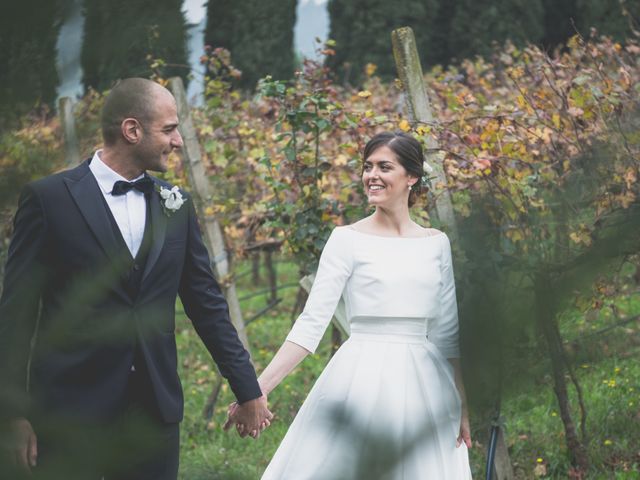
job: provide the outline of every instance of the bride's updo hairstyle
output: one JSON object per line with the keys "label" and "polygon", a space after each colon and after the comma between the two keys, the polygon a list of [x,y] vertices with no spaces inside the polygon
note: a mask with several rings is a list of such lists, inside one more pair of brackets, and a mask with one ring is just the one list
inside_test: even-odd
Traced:
{"label": "bride's updo hairstyle", "polygon": [[424,174],[423,168],[424,158],[422,146],[413,136],[401,131],[378,133],[368,141],[364,149],[363,158],[363,162],[379,148],[386,146],[395,154],[397,159],[410,176],[415,177],[419,180],[412,187],[409,195],[408,202],[409,207],[413,206],[422,188],[422,178]]}

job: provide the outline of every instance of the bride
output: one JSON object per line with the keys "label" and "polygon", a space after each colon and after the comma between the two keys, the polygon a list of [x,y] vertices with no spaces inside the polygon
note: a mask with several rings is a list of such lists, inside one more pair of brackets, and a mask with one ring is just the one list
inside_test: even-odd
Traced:
{"label": "bride", "polygon": [[314,385],[263,475],[262,480],[348,479],[377,478],[400,480],[454,480],[471,478],[467,449],[471,444],[469,422],[459,361],[457,309],[449,239],[439,230],[422,228],[412,221],[409,214],[423,175],[423,153],[420,143],[409,135],[399,132],[376,134],[365,146],[362,179],[369,204],[375,206],[374,214],[351,225],[334,228],[322,253],[317,274],[306,305],[283,344],[258,379],[263,392],[267,396],[299,362],[316,349],[341,297],[345,300],[351,335],[336,353]]}

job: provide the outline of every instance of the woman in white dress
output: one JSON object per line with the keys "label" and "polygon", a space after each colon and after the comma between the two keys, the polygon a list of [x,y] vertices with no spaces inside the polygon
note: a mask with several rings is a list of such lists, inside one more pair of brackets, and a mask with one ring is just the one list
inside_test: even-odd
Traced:
{"label": "woman in white dress", "polygon": [[435,229],[424,229],[411,220],[409,212],[423,174],[423,153],[420,143],[408,134],[400,133],[378,133],[365,146],[362,179],[369,203],[376,208],[372,215],[351,225],[335,228],[323,251],[314,283],[305,307],[282,346],[258,379],[263,392],[267,396],[299,362],[316,349],[341,297],[345,300],[351,335],[335,354],[313,387],[263,475],[262,480],[315,480],[322,479],[465,480],[471,478],[467,448],[471,446],[469,423],[459,362],[457,309],[449,240],[445,234]]}

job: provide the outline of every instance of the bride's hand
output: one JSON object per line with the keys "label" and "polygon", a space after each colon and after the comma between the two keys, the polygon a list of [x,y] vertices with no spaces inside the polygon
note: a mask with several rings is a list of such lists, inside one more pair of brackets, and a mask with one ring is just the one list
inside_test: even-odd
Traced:
{"label": "bride's hand", "polygon": [[470,432],[470,425],[468,413],[465,408],[463,410],[461,419],[460,432],[458,437],[456,446],[458,447],[464,442],[467,448],[471,448],[472,444]]}

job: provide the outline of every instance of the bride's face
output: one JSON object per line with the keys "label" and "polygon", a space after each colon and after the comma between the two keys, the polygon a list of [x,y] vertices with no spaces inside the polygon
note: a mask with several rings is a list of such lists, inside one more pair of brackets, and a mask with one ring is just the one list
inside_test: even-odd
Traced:
{"label": "bride's face", "polygon": [[393,151],[388,146],[382,146],[374,151],[365,161],[363,171],[362,179],[364,187],[370,205],[389,207],[398,203],[408,204],[409,188],[407,188],[418,180],[409,176],[406,170],[399,161]]}

